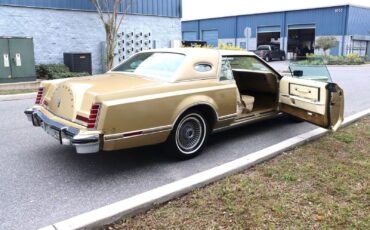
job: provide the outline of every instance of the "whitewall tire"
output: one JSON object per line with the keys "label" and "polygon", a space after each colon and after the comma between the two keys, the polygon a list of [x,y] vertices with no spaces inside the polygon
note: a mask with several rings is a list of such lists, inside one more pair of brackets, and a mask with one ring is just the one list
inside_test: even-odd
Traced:
{"label": "whitewall tire", "polygon": [[209,131],[209,126],[205,118],[201,113],[196,110],[190,110],[180,117],[176,123],[175,127],[172,131],[167,143],[166,149],[168,153],[180,159],[189,159],[196,156],[200,154],[206,144],[210,130]]}

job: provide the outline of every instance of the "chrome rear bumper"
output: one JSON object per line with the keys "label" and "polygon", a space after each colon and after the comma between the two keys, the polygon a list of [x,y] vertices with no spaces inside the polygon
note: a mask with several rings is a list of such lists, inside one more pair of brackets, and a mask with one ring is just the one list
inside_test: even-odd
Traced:
{"label": "chrome rear bumper", "polygon": [[50,119],[40,111],[36,109],[29,108],[24,111],[28,119],[28,120],[32,122],[33,126],[38,127],[42,127],[48,134],[56,139],[63,145],[72,145],[76,147],[76,153],[83,154],[99,152],[100,148],[100,136],[96,134],[91,135],[81,134],[79,129],[72,127],[66,126],[60,123],[54,121]]}

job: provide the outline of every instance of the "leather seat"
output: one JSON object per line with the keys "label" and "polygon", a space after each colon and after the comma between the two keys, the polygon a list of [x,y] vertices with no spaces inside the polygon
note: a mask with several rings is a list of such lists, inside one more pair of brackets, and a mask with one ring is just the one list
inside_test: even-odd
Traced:
{"label": "leather seat", "polygon": [[237,107],[238,113],[247,113],[252,111],[253,109],[254,100],[255,100],[253,96],[245,95],[240,95],[240,93],[238,89],[237,90]]}

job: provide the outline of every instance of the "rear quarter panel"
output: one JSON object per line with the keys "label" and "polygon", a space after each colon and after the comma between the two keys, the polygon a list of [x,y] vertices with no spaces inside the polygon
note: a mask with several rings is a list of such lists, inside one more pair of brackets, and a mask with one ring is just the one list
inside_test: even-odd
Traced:
{"label": "rear quarter panel", "polygon": [[104,150],[109,150],[153,144],[164,142],[167,138],[178,117],[188,109],[194,106],[204,104],[213,107],[218,117],[230,115],[236,113],[236,87],[235,82],[223,83],[216,80],[199,80],[201,81],[180,82],[164,86],[159,89],[154,89],[151,94],[126,98],[119,98],[103,102],[104,108],[102,111],[101,121],[98,128],[106,135],[117,134],[169,126],[170,130],[143,136],[140,138],[132,138],[124,140],[120,139],[115,140],[105,141],[104,146]]}

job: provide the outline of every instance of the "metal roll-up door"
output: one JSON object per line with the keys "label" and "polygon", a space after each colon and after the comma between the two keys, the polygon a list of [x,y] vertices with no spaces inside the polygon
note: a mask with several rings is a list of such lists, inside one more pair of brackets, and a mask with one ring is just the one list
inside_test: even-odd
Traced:
{"label": "metal roll-up door", "polygon": [[270,44],[274,44],[280,47],[280,36],[281,38],[280,32],[281,30],[280,26],[260,26],[262,27],[257,27],[257,46]]}
{"label": "metal roll-up door", "polygon": [[182,40],[185,41],[193,41],[198,40],[197,37],[197,32],[191,31],[185,31],[187,32],[183,32],[182,36]]}
{"label": "metal roll-up door", "polygon": [[218,30],[205,30],[203,31],[202,32],[202,40],[206,41],[208,45],[212,46],[213,47],[218,47]]}
{"label": "metal roll-up door", "polygon": [[272,33],[276,32],[280,33],[281,29],[280,30],[280,26],[265,26],[261,27],[258,27],[257,30],[258,33]]}
{"label": "metal roll-up door", "polygon": [[288,29],[290,30],[305,29],[314,29],[316,28],[315,24],[299,24],[295,25],[288,25]]}

